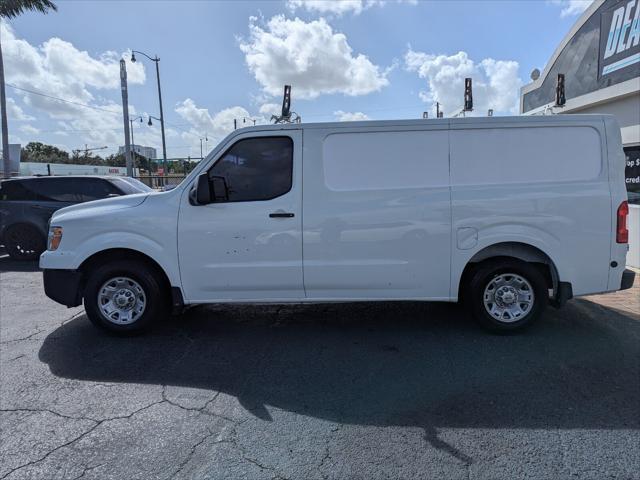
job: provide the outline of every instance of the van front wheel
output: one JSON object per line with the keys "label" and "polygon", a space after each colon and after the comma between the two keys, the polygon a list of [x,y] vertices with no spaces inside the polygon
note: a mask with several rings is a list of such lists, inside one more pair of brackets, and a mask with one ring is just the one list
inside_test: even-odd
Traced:
{"label": "van front wheel", "polygon": [[84,289],[84,302],[87,315],[92,323],[101,328],[117,334],[136,334],[146,329],[167,311],[168,307],[166,299],[161,287],[152,270],[144,262],[128,260],[120,260],[99,267],[90,273]]}
{"label": "van front wheel", "polygon": [[484,327],[495,332],[502,332],[519,330],[530,325],[540,317],[548,301],[548,292],[545,280],[540,271],[531,264],[513,259],[503,259],[494,261],[489,261],[479,267],[472,276],[470,285],[471,301],[471,306],[475,319]]}

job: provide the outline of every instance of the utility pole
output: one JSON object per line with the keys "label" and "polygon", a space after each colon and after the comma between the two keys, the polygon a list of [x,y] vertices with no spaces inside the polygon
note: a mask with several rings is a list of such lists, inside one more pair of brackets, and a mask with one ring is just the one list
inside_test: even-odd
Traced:
{"label": "utility pole", "polygon": [[3,110],[1,117],[2,117],[1,121],[3,164],[3,174],[4,178],[11,178],[11,165],[9,149],[8,128],[8,124],[6,108],[6,104],[5,83],[1,39],[0,42],[0,104]]}
{"label": "utility pole", "polygon": [[135,153],[135,142],[134,138],[133,121],[131,118],[129,121],[130,125],[131,141],[131,147],[133,152]]}
{"label": "utility pole", "polygon": [[161,133],[162,138],[163,158],[163,169],[165,177],[168,173],[167,158],[166,148],[165,130],[163,110],[163,106],[161,92],[160,80],[159,67],[159,59],[156,54],[156,59],[155,63],[157,78],[157,83],[159,102],[160,113]]}
{"label": "utility pole", "polygon": [[129,123],[128,100],[127,79],[126,64],[124,59],[120,59],[120,66],[121,87],[122,95],[123,113],[125,142],[125,155],[127,172],[127,176],[132,177],[133,175],[133,166],[131,152]]}
{"label": "utility pole", "polygon": [[130,126],[131,140],[131,144],[132,154],[131,152],[132,160],[132,168],[135,167],[135,161],[136,157],[135,146],[134,134],[133,123],[133,119],[129,119]]}

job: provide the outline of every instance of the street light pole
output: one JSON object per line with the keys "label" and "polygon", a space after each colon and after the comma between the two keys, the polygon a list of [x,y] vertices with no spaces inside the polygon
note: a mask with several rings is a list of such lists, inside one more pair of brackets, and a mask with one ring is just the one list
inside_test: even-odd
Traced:
{"label": "street light pole", "polygon": [[162,141],[163,155],[163,166],[164,174],[167,175],[167,161],[166,146],[165,131],[162,99],[160,78],[159,69],[159,63],[160,59],[157,55],[153,58],[143,52],[139,51],[132,50],[131,61],[136,62],[135,53],[141,54],[149,59],[155,63],[156,70],[157,84],[159,103],[160,116],[161,130]]}
{"label": "street light pole", "polygon": [[[198,140],[200,140],[200,154],[201,152],[200,158],[202,161],[203,157],[203,139],[202,137]],[[204,139],[206,143],[207,141],[208,143],[208,137],[205,135]]]}
{"label": "street light pole", "polygon": [[131,125],[130,129],[131,135],[131,148],[133,152],[132,156],[134,160],[134,168],[135,166],[135,146],[134,135],[133,122],[138,120],[142,123],[143,119],[142,115],[137,117],[129,120]]}

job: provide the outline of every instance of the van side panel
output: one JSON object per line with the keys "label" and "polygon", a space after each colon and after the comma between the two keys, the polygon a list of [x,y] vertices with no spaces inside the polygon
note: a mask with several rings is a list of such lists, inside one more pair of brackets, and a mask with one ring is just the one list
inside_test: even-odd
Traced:
{"label": "van side panel", "polygon": [[[451,138],[452,214],[453,227],[452,290],[456,292],[461,274],[467,263],[475,253],[495,243],[514,241],[534,246],[546,253],[555,264],[560,281],[571,282],[574,296],[607,290],[611,233],[611,203],[606,156],[603,125],[600,116],[581,121],[570,123],[563,119],[554,125],[552,120],[539,125],[499,124],[452,125]],[[473,232],[472,242],[468,240],[469,232]]]}
{"label": "van side panel", "polygon": [[368,128],[305,129],[303,168],[303,261],[305,290],[308,299],[419,299],[450,300],[450,205],[447,124],[441,123],[430,127],[372,129]]}

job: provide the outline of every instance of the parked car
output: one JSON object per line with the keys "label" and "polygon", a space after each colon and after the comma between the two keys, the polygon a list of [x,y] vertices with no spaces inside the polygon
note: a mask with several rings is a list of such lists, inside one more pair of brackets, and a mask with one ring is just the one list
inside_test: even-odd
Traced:
{"label": "parked car", "polygon": [[4,245],[7,252],[12,258],[23,260],[35,260],[45,250],[49,219],[53,213],[61,208],[83,202],[136,193],[150,192],[150,188],[135,180],[116,177],[86,176],[48,176],[46,177],[24,177],[5,180],[0,183],[0,243]]}
{"label": "parked car", "polygon": [[175,190],[120,198],[65,208],[52,216],[48,249],[41,257],[45,292],[52,299],[69,307],[83,304],[90,320],[97,326],[122,334],[142,331],[169,310],[179,311],[186,305],[208,303],[383,301],[395,300],[466,301],[478,322],[497,331],[521,329],[538,319],[549,302],[558,307],[575,296],[630,288],[634,275],[624,267],[628,244],[624,158],[619,127],[612,116],[594,115],[474,118],[259,126],[233,131]]}

